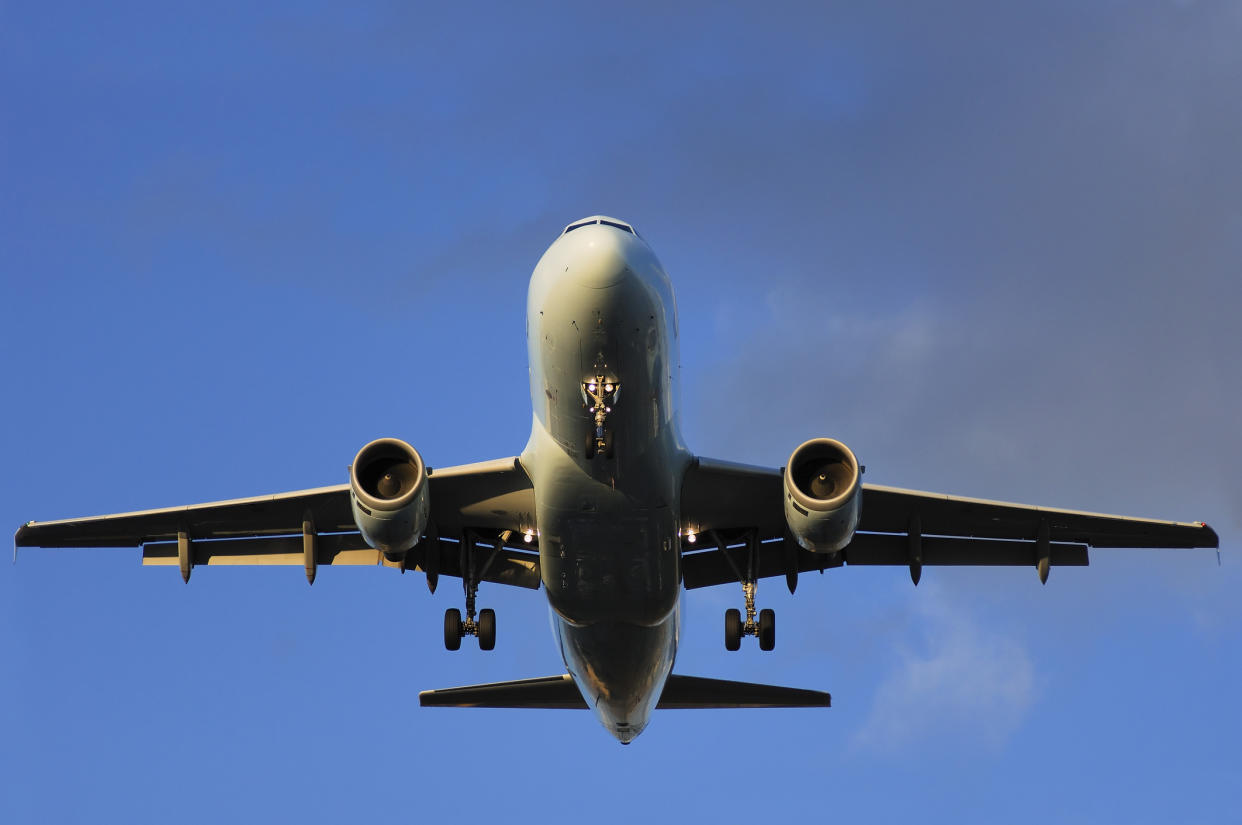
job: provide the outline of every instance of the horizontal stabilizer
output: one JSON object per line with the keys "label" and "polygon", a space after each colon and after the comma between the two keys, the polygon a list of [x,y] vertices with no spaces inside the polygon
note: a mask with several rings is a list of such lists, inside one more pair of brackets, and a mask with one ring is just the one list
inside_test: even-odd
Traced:
{"label": "horizontal stabilizer", "polygon": [[[831,699],[829,693],[812,690],[688,676],[670,675],[657,707],[663,709],[810,707],[829,707]],[[586,709],[587,705],[569,674],[555,676],[424,691],[419,694],[420,705],[430,707],[471,707],[561,709]]]}
{"label": "horizontal stabilizer", "polygon": [[570,674],[545,677],[424,691],[419,694],[420,705],[427,707],[478,707],[501,708],[572,709],[588,709]]}
{"label": "horizontal stabilizer", "polygon": [[827,692],[798,688],[679,675],[670,675],[657,707],[673,709],[714,708],[830,707],[831,697]]}

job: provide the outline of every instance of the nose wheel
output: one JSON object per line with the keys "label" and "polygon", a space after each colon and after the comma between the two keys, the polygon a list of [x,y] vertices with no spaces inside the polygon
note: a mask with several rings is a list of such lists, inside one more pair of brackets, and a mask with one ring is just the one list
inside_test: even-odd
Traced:
{"label": "nose wheel", "polygon": [[714,532],[710,534],[716,542],[718,548],[742,584],[745,602],[745,620],[741,610],[731,608],[725,611],[725,648],[730,651],[739,651],[742,637],[753,636],[758,638],[760,649],[764,651],[773,651],[775,646],[775,614],[773,609],[756,610],[757,579],[755,573],[757,566],[756,534],[752,531],[746,534],[745,565],[739,565],[730,552],[724,541]]}

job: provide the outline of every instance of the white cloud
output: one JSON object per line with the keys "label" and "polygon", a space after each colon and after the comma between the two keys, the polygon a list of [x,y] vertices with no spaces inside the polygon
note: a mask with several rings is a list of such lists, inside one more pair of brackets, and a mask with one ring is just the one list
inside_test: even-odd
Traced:
{"label": "white cloud", "polygon": [[871,713],[854,736],[855,745],[869,750],[894,751],[915,741],[951,736],[958,743],[999,747],[1022,722],[1036,694],[1036,679],[1033,664],[1023,644],[999,631],[984,628],[965,610],[950,604],[933,592],[922,604],[910,629],[916,636],[898,647],[899,666],[878,688]]}

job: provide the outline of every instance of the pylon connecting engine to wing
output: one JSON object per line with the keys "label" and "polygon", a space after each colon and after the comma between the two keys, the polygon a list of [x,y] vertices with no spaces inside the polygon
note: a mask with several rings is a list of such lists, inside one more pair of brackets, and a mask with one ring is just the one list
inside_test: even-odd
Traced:
{"label": "pylon connecting engine to wing", "polygon": [[791,454],[784,471],[785,500],[784,505],[785,516],[791,533],[800,546],[809,551],[819,553],[831,553],[842,549],[850,542],[859,523],[861,498],[861,471],[856,456],[846,445],[834,439],[818,438],[803,443]]}
{"label": "pylon connecting engine to wing", "polygon": [[350,500],[353,517],[362,536],[369,545],[392,557],[398,557],[417,544],[428,523],[429,501],[426,467],[419,453],[404,441],[392,438],[382,438],[368,443],[359,451],[350,468]]}

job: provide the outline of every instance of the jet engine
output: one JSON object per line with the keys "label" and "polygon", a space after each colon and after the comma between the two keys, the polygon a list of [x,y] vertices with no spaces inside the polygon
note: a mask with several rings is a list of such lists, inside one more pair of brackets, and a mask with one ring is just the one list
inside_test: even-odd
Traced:
{"label": "jet engine", "polygon": [[382,438],[366,444],[359,452],[350,467],[350,499],[353,518],[366,543],[390,556],[399,556],[418,543],[428,522],[429,494],[425,464],[417,451],[400,439]]}
{"label": "jet engine", "polygon": [[861,469],[854,453],[842,443],[833,439],[819,438],[802,443],[791,455],[784,470],[785,498],[784,507],[787,523],[794,538],[804,549],[818,553],[830,553],[840,550],[850,542],[859,522],[861,502]]}

